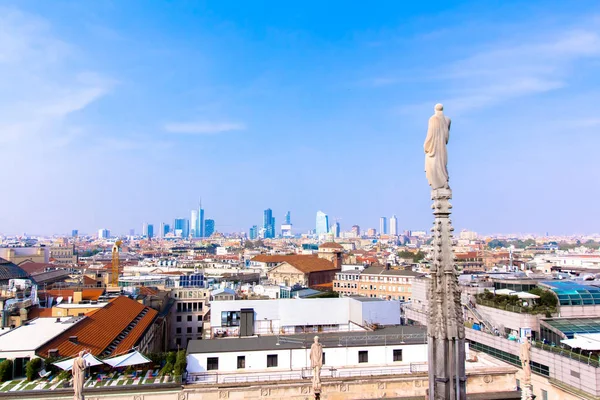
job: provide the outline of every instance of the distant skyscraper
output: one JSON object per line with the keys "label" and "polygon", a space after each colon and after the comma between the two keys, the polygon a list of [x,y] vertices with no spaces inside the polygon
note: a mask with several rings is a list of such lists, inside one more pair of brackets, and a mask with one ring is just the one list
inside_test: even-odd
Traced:
{"label": "distant skyscraper", "polygon": [[204,210],[202,207],[201,200],[200,200],[199,204],[198,217],[199,215],[198,224],[199,230],[198,237],[205,237],[210,236],[205,233],[205,223]]}
{"label": "distant skyscraper", "polygon": [[110,238],[110,231],[106,229],[99,229],[98,234],[98,238],[101,239],[105,239]]}
{"label": "distant skyscraper", "polygon": [[165,237],[169,232],[170,234],[170,225],[165,223],[161,223],[161,229],[162,237]]}
{"label": "distant skyscraper", "polygon": [[191,236],[195,238],[200,237],[201,231],[199,225],[198,214],[198,210],[191,210],[190,226]]}
{"label": "distant skyscraper", "polygon": [[367,231],[367,236],[370,237],[374,237],[378,234],[377,233],[376,229],[372,228],[369,228]]}
{"label": "distant skyscraper", "polygon": [[286,215],[285,213],[284,225],[291,225],[291,216],[290,211],[287,211]]}
{"label": "distant skyscraper", "polygon": [[396,215],[393,215],[390,219],[389,223],[390,223],[389,231],[390,235],[394,235],[394,236],[398,235],[398,221]]}
{"label": "distant skyscraper", "polygon": [[148,224],[147,227],[147,231],[146,236],[148,239],[152,239],[154,236],[154,228],[153,224]]}
{"label": "distant skyscraper", "polygon": [[265,210],[264,209],[263,222],[263,228],[265,229],[264,238],[274,238],[275,236],[275,219],[272,214],[272,210],[270,208]]}
{"label": "distant skyscraper", "polygon": [[249,231],[249,239],[252,240],[256,240],[258,237],[258,227],[255,225],[251,227]]}
{"label": "distant skyscraper", "polygon": [[329,222],[328,215],[321,211],[318,211],[316,215],[316,234],[319,235],[323,234],[327,234],[329,230]]}
{"label": "distant skyscraper", "polygon": [[148,235],[148,225],[147,223],[143,223],[142,230],[142,236],[147,237]]}
{"label": "distant skyscraper", "polygon": [[184,218],[179,218],[181,219],[175,219],[174,224],[174,231],[176,235],[180,235],[182,237],[187,238],[189,235],[189,222],[188,220]]}
{"label": "distant skyscraper", "polygon": [[73,231],[72,229],[72,237],[77,237],[78,235],[78,230],[74,229]]}
{"label": "distant skyscraper", "polygon": [[361,235],[360,227],[358,225],[354,225],[353,227],[352,225],[351,231],[354,235],[356,237],[360,237]]}
{"label": "distant skyscraper", "polygon": [[204,234],[205,236],[203,237],[209,237],[214,233],[215,229],[215,221],[212,219],[206,219],[205,221]]}
{"label": "distant skyscraper", "polygon": [[335,222],[332,226],[331,233],[335,236],[333,237],[338,238],[340,237],[340,233],[341,231],[339,222]]}
{"label": "distant skyscraper", "polygon": [[380,235],[388,234],[387,223],[387,218],[385,217],[380,217],[380,225],[379,229]]}

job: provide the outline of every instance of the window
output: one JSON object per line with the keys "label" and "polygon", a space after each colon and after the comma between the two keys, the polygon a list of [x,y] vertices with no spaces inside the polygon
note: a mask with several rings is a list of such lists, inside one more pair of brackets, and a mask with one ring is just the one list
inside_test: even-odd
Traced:
{"label": "window", "polygon": [[240,316],[240,312],[238,311],[223,311],[221,314],[221,326],[228,326],[226,327],[235,326],[239,326]]}
{"label": "window", "polygon": [[278,356],[275,354],[271,354],[273,355],[267,355],[267,367],[277,367],[278,361]]}
{"label": "window", "polygon": [[176,340],[176,345],[177,347],[181,346],[181,340],[182,339],[178,338]]}
{"label": "window", "polygon": [[542,397],[541,395],[542,400],[548,400],[548,395],[547,391],[542,389],[541,392]]}
{"label": "window", "polygon": [[218,357],[208,357],[207,360],[207,369],[208,371],[213,370],[218,370]]}
{"label": "window", "polygon": [[245,367],[245,356],[238,356],[237,359],[237,368],[240,369],[244,369]]}
{"label": "window", "polygon": [[361,363],[368,363],[368,351],[359,351],[358,354],[358,362]]}
{"label": "window", "polygon": [[192,321],[192,316],[190,315],[187,316],[187,321],[190,322]]}
{"label": "window", "polygon": [[201,333],[202,332],[202,328],[203,327],[199,326],[197,328],[197,333]]}
{"label": "window", "polygon": [[402,360],[402,349],[394,349],[393,352],[393,361],[396,362],[401,362]]}
{"label": "window", "polygon": [[190,334],[192,333],[192,327],[187,327],[187,333]]}
{"label": "window", "polygon": [[182,321],[182,317],[181,316],[177,316],[176,319],[177,322],[181,322]]}
{"label": "window", "polygon": [[326,360],[325,356],[325,352],[323,350],[322,357],[322,364],[325,365],[325,360]]}
{"label": "window", "polygon": [[181,334],[181,327],[177,327],[176,330],[176,334]]}
{"label": "window", "polygon": [[516,379],[516,383],[517,389],[520,389],[520,380],[518,379]]}
{"label": "window", "polygon": [[202,321],[202,316],[200,315],[197,316],[197,321]]}

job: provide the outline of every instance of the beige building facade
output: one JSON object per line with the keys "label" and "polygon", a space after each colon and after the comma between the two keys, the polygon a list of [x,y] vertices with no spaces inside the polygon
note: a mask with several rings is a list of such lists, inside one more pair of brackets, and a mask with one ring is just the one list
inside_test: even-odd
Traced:
{"label": "beige building facade", "polygon": [[385,267],[369,267],[359,273],[353,271],[337,273],[334,281],[333,290],[343,295],[355,295],[373,298],[380,298],[392,300],[408,301],[412,301],[412,286],[414,279],[423,275],[423,274],[407,270],[393,269]]}

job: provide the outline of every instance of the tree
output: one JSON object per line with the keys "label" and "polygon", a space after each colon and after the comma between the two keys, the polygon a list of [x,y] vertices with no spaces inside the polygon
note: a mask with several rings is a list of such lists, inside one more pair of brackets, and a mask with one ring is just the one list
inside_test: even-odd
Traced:
{"label": "tree", "polygon": [[0,381],[5,382],[10,380],[14,377],[12,377],[13,364],[12,360],[6,360],[0,362]]}
{"label": "tree", "polygon": [[26,365],[26,376],[28,381],[32,381],[36,379],[38,376],[38,374],[41,369],[42,364],[42,360],[39,358],[32,358]]}
{"label": "tree", "polygon": [[174,367],[174,375],[177,376],[182,376],[186,370],[187,364],[185,350],[181,350],[177,352],[176,361]]}

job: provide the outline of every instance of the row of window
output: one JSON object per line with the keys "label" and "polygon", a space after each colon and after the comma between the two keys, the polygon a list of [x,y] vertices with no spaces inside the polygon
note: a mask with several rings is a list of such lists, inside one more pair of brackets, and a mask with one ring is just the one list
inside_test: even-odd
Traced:
{"label": "row of window", "polygon": [[[182,317],[183,316],[180,315],[176,316],[176,322],[182,322]],[[191,322],[193,321],[193,317],[192,315],[188,315],[187,318],[187,322]],[[202,321],[203,317],[202,315],[198,315],[197,317],[197,321],[200,322]]]}
{"label": "row of window", "polygon": [[[191,334],[193,330],[193,327],[187,327],[186,329],[186,333]],[[177,327],[176,330],[176,334],[180,334],[182,333],[182,329],[181,327]],[[197,333],[201,333],[202,331],[202,326],[198,326],[197,329]]]}
{"label": "row of window", "polygon": [[[488,346],[478,342],[473,341],[469,341],[470,347],[477,351],[481,351],[501,360],[505,361],[521,368],[521,361],[519,356]],[[549,367],[545,365],[532,361],[530,361],[530,365],[532,372],[545,376],[550,376]]]}
{"label": "row of window", "polygon": [[189,302],[185,303],[179,302],[177,304],[177,312],[195,312],[202,311],[203,307],[203,302]]}
{"label": "row of window", "polygon": [[[207,357],[207,371],[218,370],[219,366],[219,357]],[[278,367],[278,354],[267,354],[267,368]],[[358,353],[358,363],[368,363],[368,350],[359,350]],[[402,349],[393,349],[393,362],[402,362]],[[245,361],[245,356],[241,355],[237,357],[237,369],[244,369],[246,364]],[[323,358],[322,362],[324,366],[326,363],[325,352],[323,352]]]}
{"label": "row of window", "polygon": [[412,278],[404,277],[397,277],[375,276],[367,276],[363,275],[361,279],[361,275],[347,275],[337,273],[335,279],[345,281],[357,281],[361,280],[366,282],[366,281],[375,282],[381,282],[388,283],[386,282],[395,283],[410,283],[412,280]]}

